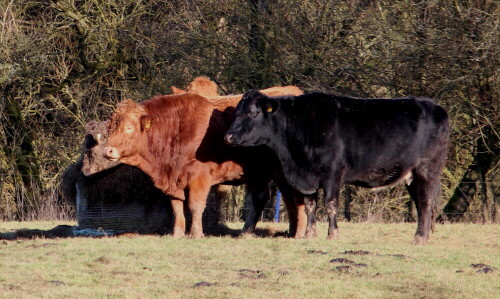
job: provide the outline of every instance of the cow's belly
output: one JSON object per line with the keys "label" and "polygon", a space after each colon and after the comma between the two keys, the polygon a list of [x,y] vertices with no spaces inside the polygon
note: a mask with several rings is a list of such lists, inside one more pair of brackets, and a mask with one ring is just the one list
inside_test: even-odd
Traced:
{"label": "cow's belly", "polygon": [[411,182],[412,176],[411,168],[404,168],[400,166],[396,166],[389,168],[375,168],[371,169],[358,173],[351,177],[346,179],[346,183],[367,188],[373,188],[371,189],[381,188],[394,185],[400,182],[404,181],[408,184]]}

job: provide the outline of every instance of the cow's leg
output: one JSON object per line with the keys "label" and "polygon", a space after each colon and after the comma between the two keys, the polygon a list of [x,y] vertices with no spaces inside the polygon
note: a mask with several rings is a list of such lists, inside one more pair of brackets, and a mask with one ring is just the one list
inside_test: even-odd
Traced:
{"label": "cow's leg", "polygon": [[325,190],[325,205],[327,212],[329,223],[328,234],[327,239],[334,239],[338,237],[338,232],[337,217],[339,204],[340,190],[340,184],[334,184],[329,190]]}
{"label": "cow's leg", "polygon": [[188,206],[192,216],[192,221],[189,233],[189,238],[201,238],[204,236],[203,232],[203,228],[202,219],[203,213],[206,206],[206,200],[210,190],[211,185],[208,178],[204,177],[198,177],[190,182],[188,193]]}
{"label": "cow's leg", "polygon": [[185,235],[185,224],[184,205],[184,201],[172,197],[171,202],[172,209],[173,211],[174,221],[173,236],[177,238],[184,237]]}
{"label": "cow's leg", "polygon": [[447,150],[447,138],[442,143],[432,158],[421,158],[421,164],[414,168],[412,172],[413,176],[408,188],[410,195],[415,202],[418,216],[418,225],[413,244],[426,244],[429,238],[430,231],[434,229],[435,215],[437,211],[441,189],[440,182],[440,177],[446,160]]}
{"label": "cow's leg", "polygon": [[306,234],[307,224],[307,215],[305,209],[304,197],[301,195],[296,194],[295,201],[296,206],[297,210],[297,221],[296,232],[294,238],[304,238],[305,234]]}
{"label": "cow's leg", "polygon": [[437,179],[430,179],[423,176],[416,171],[413,171],[413,180],[410,185],[407,186],[410,196],[414,201],[416,206],[418,217],[418,225],[413,244],[424,244],[428,241],[430,232],[433,228],[433,223],[435,215],[435,210],[436,202],[440,188],[439,176]]}
{"label": "cow's leg", "polygon": [[317,203],[317,198],[316,193],[313,195],[305,195],[304,198],[305,207],[305,211],[307,215],[307,226],[306,230],[305,237],[309,239],[317,236],[316,225],[316,220],[315,216]]}
{"label": "cow's leg", "polygon": [[286,207],[289,220],[289,225],[288,236],[293,237],[296,235],[297,231],[297,205],[295,204],[295,200],[292,195],[292,197],[287,196],[283,193],[282,192],[282,197]]}
{"label": "cow's leg", "polygon": [[353,187],[349,186],[350,185],[345,185],[344,190],[345,190],[344,207],[344,217],[345,217],[347,221],[351,221],[351,208],[350,208],[352,200]]}
{"label": "cow's leg", "polygon": [[256,225],[260,218],[264,209],[265,205],[270,199],[270,194],[269,183],[266,181],[251,181],[247,183],[247,190],[250,196],[251,204],[250,211],[245,222],[243,230],[246,232],[254,232]]}
{"label": "cow's leg", "polygon": [[305,210],[304,198],[299,194],[295,192],[290,188],[286,187],[280,187],[281,193],[286,206],[289,220],[289,236],[296,238],[302,238],[305,236],[307,221]]}

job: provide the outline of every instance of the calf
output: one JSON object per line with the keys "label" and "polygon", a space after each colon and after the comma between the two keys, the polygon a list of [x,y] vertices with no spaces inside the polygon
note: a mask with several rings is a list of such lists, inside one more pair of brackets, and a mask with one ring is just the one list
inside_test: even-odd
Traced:
{"label": "calf", "polygon": [[436,204],[440,193],[440,177],[446,158],[449,134],[449,123],[446,110],[429,100],[420,98],[388,99],[366,99],[352,98],[317,92],[296,96],[269,97],[255,90],[246,93],[236,109],[236,118],[225,136],[226,143],[248,147],[264,145],[272,150],[279,159],[284,176],[289,185],[305,196],[308,222],[306,236],[315,235],[314,218],[315,202],[308,197],[320,188],[324,189],[329,222],[328,239],[338,237],[337,216],[340,188],[343,183],[370,188],[386,187],[405,180],[411,197],[415,202],[419,218],[414,243],[419,244],[427,242],[434,217]]}

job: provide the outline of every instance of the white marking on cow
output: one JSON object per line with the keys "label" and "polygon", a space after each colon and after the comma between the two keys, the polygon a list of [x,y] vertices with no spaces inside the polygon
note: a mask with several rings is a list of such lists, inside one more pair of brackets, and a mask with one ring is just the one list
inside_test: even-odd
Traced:
{"label": "white marking on cow", "polygon": [[399,179],[388,185],[371,188],[368,190],[376,192],[387,188],[398,184],[403,181],[404,181],[406,185],[410,185],[413,179],[412,171],[410,170],[399,178]]}

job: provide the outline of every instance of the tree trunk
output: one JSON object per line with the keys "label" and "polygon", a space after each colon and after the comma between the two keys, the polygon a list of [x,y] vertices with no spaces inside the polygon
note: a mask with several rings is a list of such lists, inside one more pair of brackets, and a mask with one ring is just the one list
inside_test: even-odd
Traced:
{"label": "tree trunk", "polygon": [[249,88],[262,88],[268,84],[266,77],[267,71],[267,60],[266,56],[267,50],[265,24],[267,5],[266,0],[249,0],[251,11],[250,18],[251,22],[249,34],[249,54],[252,64],[252,70],[249,75],[249,81],[247,84]]}
{"label": "tree trunk", "polygon": [[498,167],[491,175],[491,192],[492,200],[494,205],[493,210],[493,217],[492,222],[497,224],[500,223],[500,170]]}
{"label": "tree trunk", "polygon": [[[482,132],[486,135],[479,139],[474,160],[466,171],[460,183],[455,190],[452,196],[444,208],[439,220],[459,221],[463,216],[467,210],[477,191],[480,191],[480,197],[482,201],[481,216],[483,222],[487,222],[491,221],[493,215],[497,215],[496,211],[498,204],[498,200],[493,190],[493,200],[490,197],[490,192],[487,192],[488,187],[488,183],[486,178],[488,173],[498,164],[499,160],[498,145],[494,143],[499,140],[492,134],[487,133],[491,131],[486,128]],[[498,183],[493,180],[492,190],[498,189]],[[490,204],[494,201],[494,205]],[[487,140],[489,144],[486,144]]]}

